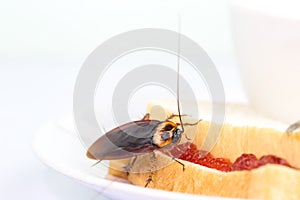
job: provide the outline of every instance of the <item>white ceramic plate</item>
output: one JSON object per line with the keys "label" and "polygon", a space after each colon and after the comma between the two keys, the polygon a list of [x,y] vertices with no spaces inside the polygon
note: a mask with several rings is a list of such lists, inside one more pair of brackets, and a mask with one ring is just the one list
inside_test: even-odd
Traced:
{"label": "white ceramic plate", "polygon": [[107,175],[107,168],[104,164],[100,164],[94,167],[90,166],[95,162],[85,157],[86,150],[81,143],[75,131],[73,132],[67,131],[56,123],[52,122],[42,127],[35,136],[33,143],[33,149],[40,160],[53,169],[99,191],[103,195],[112,199],[163,199],[167,200],[176,199],[224,199],[224,198],[185,194],[152,189],[135,186],[121,179]]}
{"label": "white ceramic plate", "polygon": [[[225,198],[196,195],[192,195],[181,193],[171,192],[135,186],[121,179],[107,175],[108,168],[106,166],[104,162],[94,167],[90,166],[96,162],[85,157],[86,150],[80,142],[71,116],[70,116],[57,120],[59,121],[49,123],[40,129],[36,135],[33,142],[33,148],[38,157],[47,165],[57,171],[70,177],[99,191],[103,195],[112,199],[163,199],[167,200],[174,199],[225,199]],[[226,118],[226,122],[238,125],[252,125],[268,127],[277,127],[277,129],[283,130],[288,126],[279,122],[267,119],[260,114],[251,110],[246,105],[232,104],[227,104],[226,107],[227,113]],[[204,106],[202,110],[203,113],[210,113],[206,106]],[[201,119],[206,119],[206,116],[201,116]]]}

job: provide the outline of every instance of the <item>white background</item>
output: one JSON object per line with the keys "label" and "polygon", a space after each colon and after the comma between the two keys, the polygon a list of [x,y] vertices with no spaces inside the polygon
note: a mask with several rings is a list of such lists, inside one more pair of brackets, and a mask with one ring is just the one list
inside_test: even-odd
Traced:
{"label": "white background", "polygon": [[37,63],[40,62],[45,63],[64,64],[68,65],[80,62],[96,47],[105,40],[117,34],[134,29],[152,27],[169,29],[177,31],[177,25],[178,23],[177,16],[179,12],[182,17],[182,33],[190,37],[201,45],[213,59],[221,57],[224,58],[232,57],[232,46],[230,33],[229,16],[227,1],[221,0],[187,0],[189,1],[167,0],[162,1],[156,0],[147,1],[145,0],[128,0],[124,1],[118,0],[103,1],[95,0],[82,1],[60,0],[49,1],[31,0],[26,1],[16,0],[1,2],[0,11],[1,37],[0,42],[1,46],[0,55],[3,61],[12,62],[24,61]]}
{"label": "white background", "polygon": [[163,1],[159,0],[109,0],[105,1],[95,0],[84,1],[68,0],[39,1],[35,0],[24,1],[18,0],[0,2],[0,125],[0,152],[1,157],[0,172],[0,199],[103,199],[97,193],[46,167],[36,159],[31,149],[31,143],[33,135],[43,123],[57,118],[72,111],[72,99],[73,89],[77,74],[83,61],[94,48],[110,37],[128,30],[151,27],[177,30],[177,14],[181,13],[182,23],[182,32],[202,46],[207,52],[218,68],[224,84],[227,101],[246,101],[239,78],[234,58],[228,7],[226,0],[193,0],[183,1],[167,0]]}

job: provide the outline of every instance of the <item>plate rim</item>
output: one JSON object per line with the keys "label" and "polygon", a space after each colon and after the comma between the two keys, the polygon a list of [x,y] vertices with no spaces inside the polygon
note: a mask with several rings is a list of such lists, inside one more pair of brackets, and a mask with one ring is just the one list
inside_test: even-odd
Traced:
{"label": "plate rim", "polygon": [[73,136],[65,130],[59,126],[58,122],[51,121],[41,127],[34,135],[32,143],[32,148],[35,155],[44,165],[53,170],[76,181],[95,189],[98,193],[100,188],[102,189],[102,195],[107,197],[111,197],[111,195],[108,195],[107,190],[125,193],[126,194],[136,194],[140,196],[146,196],[154,198],[161,198],[166,199],[165,196],[169,199],[180,199],[184,198],[193,199],[231,199],[231,200],[235,198],[230,198],[215,196],[209,196],[193,194],[177,192],[168,191],[164,190],[149,188],[145,188],[128,183],[124,183],[117,181],[106,179],[102,177],[95,177],[90,174],[70,169],[65,169],[62,167],[60,167],[50,160],[45,158],[39,149],[40,143],[40,138],[47,133],[46,129],[53,128],[58,129],[65,134],[67,134],[71,137],[75,138],[75,135]]}

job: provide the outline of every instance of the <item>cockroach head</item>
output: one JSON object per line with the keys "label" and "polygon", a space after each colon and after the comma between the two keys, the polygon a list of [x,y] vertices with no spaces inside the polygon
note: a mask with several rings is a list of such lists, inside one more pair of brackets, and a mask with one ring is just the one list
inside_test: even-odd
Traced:
{"label": "cockroach head", "polygon": [[157,146],[159,147],[163,147],[168,145],[172,143],[176,143],[179,142],[180,138],[181,138],[182,132],[181,130],[176,127],[178,127],[176,123],[169,121],[164,121],[166,122],[162,122],[156,129],[152,139],[152,143]]}

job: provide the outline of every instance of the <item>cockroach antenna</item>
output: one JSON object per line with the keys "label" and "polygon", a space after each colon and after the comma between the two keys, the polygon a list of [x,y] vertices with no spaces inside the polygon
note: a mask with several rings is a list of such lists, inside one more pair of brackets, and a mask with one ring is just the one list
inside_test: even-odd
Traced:
{"label": "cockroach antenna", "polygon": [[[181,19],[179,14],[178,17],[178,39],[177,43],[178,47],[177,52],[177,103],[178,115],[173,114],[163,121],[155,120],[150,120],[150,114],[148,113],[140,120],[132,121],[114,128],[103,135],[94,142],[87,150],[86,155],[88,158],[99,161],[93,165],[97,165],[102,160],[116,160],[134,157],[133,161],[126,167],[126,171],[129,173],[132,166],[133,166],[135,158],[139,155],[147,153],[152,153],[156,150],[159,150],[168,146],[178,144],[182,138],[182,134],[184,131],[184,126],[190,126],[195,125],[199,122],[193,123],[182,123],[180,108],[179,81],[180,83],[180,62],[181,40]],[[179,117],[181,123],[176,123],[171,120],[174,117]],[[170,155],[176,162],[182,165],[184,171],[184,164],[177,160],[171,155]],[[146,187],[152,179],[150,175],[146,182]],[[190,140],[186,134],[185,135],[186,139]],[[177,126],[181,126],[182,130]]]}
{"label": "cockroach antenna", "polygon": [[[182,15],[178,14],[178,29],[177,46],[177,105],[178,113],[180,121],[180,123],[182,127],[182,132],[184,132],[184,127],[182,121],[180,109],[180,105],[179,86],[180,80],[180,58],[181,42],[181,16]],[[186,135],[184,136],[188,139]]]}

